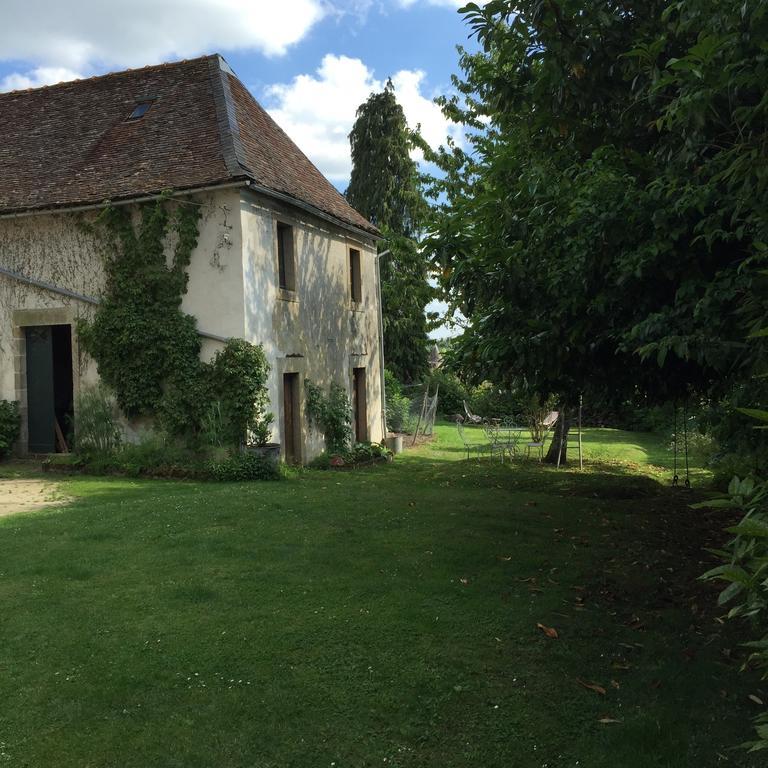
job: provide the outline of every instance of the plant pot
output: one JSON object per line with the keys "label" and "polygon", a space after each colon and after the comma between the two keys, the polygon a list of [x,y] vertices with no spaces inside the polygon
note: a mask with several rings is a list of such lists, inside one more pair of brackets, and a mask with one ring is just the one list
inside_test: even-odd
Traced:
{"label": "plant pot", "polygon": [[245,451],[268,459],[276,463],[279,461],[280,455],[280,443],[268,443],[264,445],[249,445],[245,446]]}
{"label": "plant pot", "polygon": [[394,454],[398,454],[402,452],[403,448],[403,439],[401,435],[396,435],[398,436],[388,437],[385,442],[388,449]]}

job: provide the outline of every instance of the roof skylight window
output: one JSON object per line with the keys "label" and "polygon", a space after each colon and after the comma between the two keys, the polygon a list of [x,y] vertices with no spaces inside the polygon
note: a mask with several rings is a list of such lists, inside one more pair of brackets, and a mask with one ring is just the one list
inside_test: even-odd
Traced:
{"label": "roof skylight window", "polygon": [[136,104],[133,110],[127,119],[127,121],[131,121],[141,119],[148,112],[152,105],[153,101],[143,101]]}

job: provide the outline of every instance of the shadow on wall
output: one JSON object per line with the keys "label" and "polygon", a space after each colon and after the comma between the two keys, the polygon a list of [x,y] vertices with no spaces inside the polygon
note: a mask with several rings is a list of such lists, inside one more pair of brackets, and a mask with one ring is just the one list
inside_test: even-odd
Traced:
{"label": "shadow on wall", "polygon": [[[244,233],[246,302],[245,335],[255,342],[262,342],[273,367],[270,379],[270,394],[276,418],[276,427],[280,429],[281,378],[284,372],[298,371],[301,380],[308,377],[326,390],[333,380],[343,385],[351,397],[352,368],[360,366],[369,369],[368,381],[369,403],[378,401],[380,395],[378,377],[378,316],[376,306],[375,261],[360,248],[364,263],[362,302],[354,309],[351,300],[349,270],[349,247],[344,237],[287,217],[278,216],[278,220],[293,222],[296,266],[295,293],[278,290],[278,273],[273,216],[250,208],[245,213],[246,218],[254,216],[247,224],[248,232]],[[303,388],[300,400],[301,418],[310,454],[322,450],[322,440],[306,431]],[[367,422],[371,426],[373,408],[368,408]]]}

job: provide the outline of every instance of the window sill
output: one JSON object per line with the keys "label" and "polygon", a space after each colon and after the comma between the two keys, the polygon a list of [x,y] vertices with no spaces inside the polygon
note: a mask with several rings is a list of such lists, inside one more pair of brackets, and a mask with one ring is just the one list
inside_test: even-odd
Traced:
{"label": "window sill", "polygon": [[298,303],[299,299],[296,291],[282,288],[278,288],[278,299],[284,301]]}

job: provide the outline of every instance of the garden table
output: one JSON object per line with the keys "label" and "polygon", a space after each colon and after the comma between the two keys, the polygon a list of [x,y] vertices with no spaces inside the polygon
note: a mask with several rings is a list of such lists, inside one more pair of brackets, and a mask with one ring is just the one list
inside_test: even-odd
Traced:
{"label": "garden table", "polygon": [[503,462],[504,451],[508,451],[512,459],[515,456],[518,444],[522,437],[524,432],[529,431],[526,427],[518,426],[508,423],[502,423],[502,420],[496,419],[492,419],[486,428],[486,434],[491,442],[491,456],[495,450],[499,451]]}

